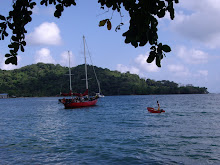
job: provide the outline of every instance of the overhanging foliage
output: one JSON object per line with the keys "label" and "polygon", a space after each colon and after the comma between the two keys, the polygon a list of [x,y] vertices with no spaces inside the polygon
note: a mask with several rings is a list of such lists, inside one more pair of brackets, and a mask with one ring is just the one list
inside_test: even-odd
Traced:
{"label": "overhanging foliage", "polygon": [[[152,45],[150,53],[147,62],[150,63],[155,60],[158,67],[161,67],[161,61],[165,55],[165,51],[167,53],[171,51],[171,49],[168,45],[160,43],[158,40],[157,28],[158,24],[158,18],[163,18],[166,12],[170,14],[170,18],[174,20],[174,9],[173,4],[180,2],[177,0],[98,0],[101,6],[101,10],[107,8],[120,13],[122,8],[129,13],[130,19],[130,24],[129,28],[126,32],[122,33],[125,38],[125,43],[130,43],[133,47],[144,46],[148,43]],[[12,31],[11,42],[8,46],[10,50],[9,49],[9,53],[5,54],[6,59],[5,63],[7,64],[11,63],[17,65],[17,56],[19,50],[24,52],[24,46],[26,46],[25,37],[27,31],[25,27],[28,23],[32,21],[31,17],[32,13],[31,9],[32,9],[36,6],[36,2],[29,0],[13,0],[13,10],[9,11],[9,15],[7,16],[0,15],[0,40],[4,40],[9,34],[7,31],[8,27]],[[50,5],[55,5],[56,7],[54,14],[55,17],[59,18],[66,7],[75,6],[76,4],[75,0],[41,0],[39,4],[47,6]],[[107,29],[110,30],[112,29],[111,18],[109,18],[100,21],[99,26],[105,26],[107,23]],[[123,24],[123,23],[122,21],[116,28],[118,31]]]}

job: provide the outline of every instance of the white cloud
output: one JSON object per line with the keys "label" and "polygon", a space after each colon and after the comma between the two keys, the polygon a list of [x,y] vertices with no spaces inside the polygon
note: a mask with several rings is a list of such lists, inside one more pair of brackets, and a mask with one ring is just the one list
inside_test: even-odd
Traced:
{"label": "white cloud", "polygon": [[183,65],[178,65],[170,64],[172,65],[168,65],[168,67],[169,71],[174,72],[181,72],[185,70],[185,69]]}
{"label": "white cloud", "polygon": [[[61,59],[59,63],[61,64],[59,65],[65,66],[69,66],[69,60],[70,62],[70,67],[76,66],[76,62],[74,54],[73,54],[71,50],[68,54],[68,51],[64,52],[61,54]],[[70,58],[70,60],[68,59]],[[69,56],[70,54],[70,57]]]}
{"label": "white cloud", "polygon": [[212,9],[213,10],[220,10],[220,1],[218,0],[201,0],[198,2],[199,1],[185,0],[184,1],[180,1],[179,5],[184,8],[188,9],[189,10],[202,11],[200,10],[204,11]]}
{"label": "white cloud", "polygon": [[200,50],[194,49],[187,49],[186,47],[182,46],[181,46],[177,48],[177,56],[186,62],[190,64],[198,64],[207,63],[208,61],[208,56],[210,56],[206,53]]}
{"label": "white cloud", "polygon": [[174,80],[174,81],[183,83],[183,82],[187,83],[191,83],[190,84],[194,82],[194,83],[199,84],[204,83],[204,81],[207,81],[208,74],[208,70],[199,70],[192,72],[190,72],[188,68],[183,65],[180,65],[172,64],[167,66],[169,74],[169,78]]}
{"label": "white cloud", "polygon": [[147,73],[154,72],[158,72],[159,70],[159,69],[156,65],[154,61],[151,63],[147,63],[146,61],[148,56],[147,54],[145,55],[139,54],[141,55],[139,55],[134,59],[133,60],[130,66],[126,66],[122,64],[118,64],[116,69],[121,72],[124,73],[128,71],[133,74],[139,74],[137,75],[142,76],[146,75],[146,71]]}
{"label": "white cloud", "polygon": [[[202,0],[198,2],[196,1],[189,0],[185,0],[180,2],[180,6],[183,10],[176,13],[175,20],[171,21],[171,25],[173,29],[185,37],[202,43],[211,48],[213,48],[220,47],[220,22],[216,20],[220,17],[220,1],[216,0]],[[191,12],[190,13],[184,10],[191,10]]]}
{"label": "white cloud", "polygon": [[41,6],[40,9],[37,4],[32,10],[33,14],[40,15],[48,15],[54,17],[55,8],[53,6],[49,6],[45,7]]}
{"label": "white cloud", "polygon": [[147,63],[146,61],[148,57],[148,54],[144,55],[140,54],[142,55],[138,55],[134,60],[134,62],[136,66],[137,67],[141,70],[148,72],[158,72],[159,70],[159,69],[156,65],[154,60],[152,63]]}
{"label": "white cloud", "polygon": [[140,72],[138,68],[134,67],[135,66],[128,67],[122,64],[117,64],[117,66],[116,70],[120,71],[122,73],[128,72],[128,71],[133,74],[139,74],[139,72]]}
{"label": "white cloud", "polygon": [[40,10],[38,6],[36,6],[38,5],[34,6],[34,8],[30,10],[34,13],[32,14],[39,14],[40,13],[39,10]]}
{"label": "white cloud", "polygon": [[208,70],[199,70],[198,72],[198,76],[203,76],[207,77],[208,75]]}
{"label": "white cloud", "polygon": [[40,49],[40,50],[36,52],[35,59],[35,63],[41,62],[46,63],[51,63],[55,64],[56,62],[50,54],[50,50],[46,48],[44,48]]}
{"label": "white cloud", "polygon": [[34,32],[33,32],[28,35],[27,36],[27,43],[31,45],[60,45],[62,41],[61,42],[60,30],[58,26],[53,22],[52,23],[46,22],[44,22],[39,26],[34,29]]}
{"label": "white cloud", "polygon": [[47,7],[41,12],[44,13],[53,17],[54,17],[55,8],[51,6],[48,7],[50,8]]}
{"label": "white cloud", "polygon": [[175,75],[173,76],[182,77],[186,77],[191,75],[188,69],[182,65],[178,65],[173,64],[166,66],[168,67],[168,71],[169,71]]}

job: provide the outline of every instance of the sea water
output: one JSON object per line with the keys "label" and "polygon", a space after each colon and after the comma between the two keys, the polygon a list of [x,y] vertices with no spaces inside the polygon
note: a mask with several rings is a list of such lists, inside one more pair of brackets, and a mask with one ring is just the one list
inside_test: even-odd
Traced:
{"label": "sea water", "polygon": [[[97,106],[75,109],[64,109],[63,105],[58,103],[58,98],[54,97],[0,99],[0,165],[21,164],[94,164],[150,164],[154,165],[175,164],[203,165],[208,164],[220,164],[220,94],[207,94],[205,95],[158,95],[136,96],[107,96],[98,100]],[[159,100],[160,106],[167,112],[159,114],[152,114],[147,111],[146,107],[157,107],[156,100]]]}

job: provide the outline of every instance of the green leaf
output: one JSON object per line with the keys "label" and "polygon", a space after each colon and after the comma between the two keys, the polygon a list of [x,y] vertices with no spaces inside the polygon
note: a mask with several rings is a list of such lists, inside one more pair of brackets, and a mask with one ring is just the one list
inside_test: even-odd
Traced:
{"label": "green leaf", "polygon": [[148,40],[146,39],[142,39],[140,42],[139,46],[143,46],[147,44]]}
{"label": "green leaf", "polygon": [[11,63],[11,58],[7,58],[9,59],[6,59],[5,64],[7,64]]}
{"label": "green leaf", "polygon": [[0,23],[0,26],[3,30],[5,27],[5,23]]}
{"label": "green leaf", "polygon": [[133,40],[132,42],[131,40],[131,43],[135,48],[138,47],[138,43],[137,42]]}
{"label": "green leaf", "polygon": [[18,51],[19,49],[19,45],[20,44],[16,43],[14,45],[14,52],[13,50],[14,53]]}
{"label": "green leaf", "polygon": [[165,9],[161,9],[157,14],[158,17],[161,18],[165,16]]}
{"label": "green leaf", "polygon": [[174,13],[173,2],[169,2],[168,5],[167,9],[170,13],[170,17],[173,21],[174,17]]}
{"label": "green leaf", "polygon": [[49,0],[49,4],[52,4],[53,2],[53,0]]}
{"label": "green leaf", "polygon": [[10,57],[12,55],[8,53],[4,55],[6,56],[4,57]]}
{"label": "green leaf", "polygon": [[173,21],[174,17],[174,9],[171,9],[170,12],[170,17]]}
{"label": "green leaf", "polygon": [[161,67],[161,59],[158,55],[156,58],[156,65],[159,67]]}
{"label": "green leaf", "polygon": [[111,30],[112,25],[111,24],[110,20],[108,20],[107,23],[107,29],[110,30]]}
{"label": "green leaf", "polygon": [[7,38],[8,34],[5,30],[3,33]]}
{"label": "green leaf", "polygon": [[158,23],[157,19],[153,16],[151,16],[150,19],[152,28],[156,29],[156,28],[158,24]]}
{"label": "green leaf", "polygon": [[76,5],[75,1],[72,1],[72,5],[76,6]]}
{"label": "green leaf", "polygon": [[20,44],[21,51],[24,52],[24,47],[21,45]]}
{"label": "green leaf", "polygon": [[127,44],[131,42],[126,36],[125,43],[127,43]]}
{"label": "green leaf", "polygon": [[159,43],[157,49],[157,51],[162,51],[162,43]]}
{"label": "green leaf", "polygon": [[30,18],[29,16],[27,19],[28,22],[31,22],[32,20],[31,16]]}
{"label": "green leaf", "polygon": [[150,49],[155,51],[156,49],[155,45],[154,47],[153,45]]}
{"label": "green leaf", "polygon": [[14,56],[12,57],[11,57],[7,59],[6,58],[5,64],[9,64],[10,63],[16,65],[17,65],[17,58],[18,57]]}
{"label": "green leaf", "polygon": [[20,43],[24,46],[26,46],[26,42],[24,41],[23,41]]}
{"label": "green leaf", "polygon": [[149,56],[147,60],[148,63],[151,63],[155,58],[156,53],[153,51],[151,51]]}
{"label": "green leaf", "polygon": [[10,50],[10,54],[13,55],[14,51],[15,50]]}
{"label": "green leaf", "polygon": [[6,18],[4,16],[0,15],[0,20],[6,20]]}
{"label": "green leaf", "polygon": [[54,12],[54,16],[58,18],[60,18],[61,14],[61,12],[57,10]]}
{"label": "green leaf", "polygon": [[43,0],[39,3],[42,5],[46,4],[44,5],[47,6],[48,4],[47,0]]}
{"label": "green leaf", "polygon": [[109,8],[113,5],[109,2],[111,1],[106,1],[106,6]]}
{"label": "green leaf", "polygon": [[45,3],[43,0],[39,3],[42,5]]}
{"label": "green leaf", "polygon": [[159,1],[158,4],[159,8],[161,8],[165,7],[165,2],[163,1]]}
{"label": "green leaf", "polygon": [[106,19],[99,22],[99,27],[104,26],[108,20],[109,19]]}
{"label": "green leaf", "polygon": [[14,23],[12,23],[8,22],[8,27],[11,29],[13,29],[14,25]]}
{"label": "green leaf", "polygon": [[56,9],[60,11],[63,11],[63,6],[61,4],[57,4],[59,5],[56,5]]}
{"label": "green leaf", "polygon": [[15,65],[17,65],[17,57],[16,56],[12,56],[14,57],[10,57],[12,58],[11,63]]}
{"label": "green leaf", "polygon": [[162,48],[163,51],[166,52],[171,52],[171,48],[167,45],[163,45]]}
{"label": "green leaf", "polygon": [[30,2],[30,8],[33,9],[36,4],[36,2],[32,2],[31,4]]}
{"label": "green leaf", "polygon": [[11,39],[14,41],[18,41],[18,38],[16,36],[12,36]]}
{"label": "green leaf", "polygon": [[179,3],[179,0],[175,0],[175,3]]}

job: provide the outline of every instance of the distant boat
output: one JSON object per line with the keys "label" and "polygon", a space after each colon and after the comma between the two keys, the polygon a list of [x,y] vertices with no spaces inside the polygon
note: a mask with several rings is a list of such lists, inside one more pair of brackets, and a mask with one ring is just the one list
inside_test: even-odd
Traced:
{"label": "distant boat", "polygon": [[100,97],[98,98],[102,97],[106,97],[102,94],[98,93],[95,95],[97,95]]}
{"label": "distant boat", "polygon": [[[71,76],[70,61],[70,54],[69,57],[69,70],[70,88],[70,92],[68,93],[61,93],[62,96],[69,96],[72,98],[67,98],[59,99],[59,103],[60,101],[65,107],[66,108],[74,108],[85,107],[97,105],[96,104],[100,96],[98,92],[95,96],[89,96],[88,84],[87,69],[86,57],[85,48],[85,38],[83,35],[84,50],[85,68],[85,72],[86,88],[85,92],[81,94],[82,93],[73,93],[72,91],[71,80]],[[99,89],[99,93],[101,91],[100,89],[100,85],[95,72],[95,69],[93,68],[96,79],[98,84]],[[76,97],[73,97],[74,96]]]}
{"label": "distant boat", "polygon": [[153,113],[161,113],[166,111],[162,109],[158,110],[151,107],[147,107],[148,112]]}
{"label": "distant boat", "polygon": [[8,93],[0,93],[0,99],[3,98],[9,98],[9,97]]}
{"label": "distant boat", "polygon": [[100,92],[95,94],[100,98],[101,97],[105,97],[102,93],[101,91],[100,84],[97,78],[96,73],[95,75],[97,80],[99,91]]}

